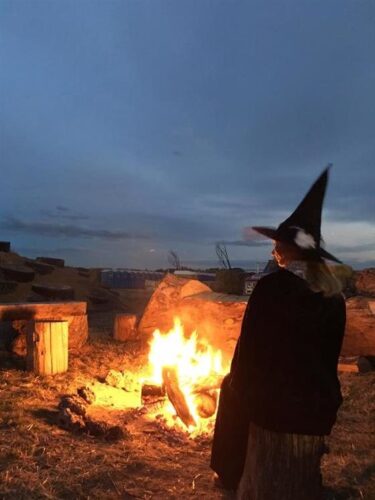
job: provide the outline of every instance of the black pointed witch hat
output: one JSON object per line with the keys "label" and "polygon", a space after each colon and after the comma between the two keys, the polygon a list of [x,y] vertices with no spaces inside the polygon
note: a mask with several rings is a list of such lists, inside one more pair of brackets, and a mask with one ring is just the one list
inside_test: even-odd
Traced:
{"label": "black pointed witch hat", "polygon": [[328,252],[322,247],[321,226],[321,217],[324,198],[328,181],[329,172],[331,165],[330,163],[315,182],[292,214],[276,228],[264,227],[253,227],[254,230],[267,237],[277,241],[281,241],[295,245],[299,248],[306,259],[317,260],[327,259],[341,263],[341,261]]}

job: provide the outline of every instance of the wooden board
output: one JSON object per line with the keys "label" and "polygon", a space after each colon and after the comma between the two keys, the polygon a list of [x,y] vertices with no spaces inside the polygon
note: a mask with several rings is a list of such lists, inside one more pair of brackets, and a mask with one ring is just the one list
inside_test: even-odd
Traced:
{"label": "wooden board", "polygon": [[184,395],[179,386],[177,373],[175,367],[164,367],[162,371],[162,375],[166,393],[170,401],[175,409],[178,416],[181,420],[186,426],[188,428],[191,426],[197,426],[193,416],[191,414],[187,403]]}
{"label": "wooden board", "polygon": [[53,318],[53,320],[63,319],[69,316],[78,316],[85,315],[87,311],[87,302],[69,301],[65,302],[41,303],[16,303],[0,304],[0,321],[27,319],[48,319]]}
{"label": "wooden board", "polygon": [[68,321],[34,321],[29,324],[27,335],[27,369],[39,375],[46,375],[66,372],[68,368]]}

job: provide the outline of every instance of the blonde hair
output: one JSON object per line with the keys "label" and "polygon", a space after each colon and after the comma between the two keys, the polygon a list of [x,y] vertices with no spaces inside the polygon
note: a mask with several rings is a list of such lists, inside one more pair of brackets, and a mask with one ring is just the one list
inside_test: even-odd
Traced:
{"label": "blonde hair", "polygon": [[330,268],[326,263],[322,262],[310,261],[306,261],[306,279],[308,283],[310,288],[315,292],[321,292],[326,297],[331,297],[341,293],[343,289],[343,285],[341,281],[336,277]]}

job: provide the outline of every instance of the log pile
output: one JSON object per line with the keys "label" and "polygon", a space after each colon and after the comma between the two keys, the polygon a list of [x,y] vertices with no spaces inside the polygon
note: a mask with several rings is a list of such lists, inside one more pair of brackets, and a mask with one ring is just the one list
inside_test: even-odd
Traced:
{"label": "log pile", "polygon": [[[159,329],[163,332],[169,331],[173,325],[173,319],[176,315],[181,319],[186,335],[196,330],[198,338],[206,340],[213,348],[221,350],[224,362],[230,362],[241,328],[242,321],[249,297],[223,294],[213,292],[205,285],[196,280],[189,280],[172,275],[167,275],[160,283],[151,298],[138,326],[138,334],[142,337],[150,337],[155,329]],[[355,272],[355,283],[353,295],[346,299],[347,316],[346,330],[341,356],[375,356],[375,268]]]}

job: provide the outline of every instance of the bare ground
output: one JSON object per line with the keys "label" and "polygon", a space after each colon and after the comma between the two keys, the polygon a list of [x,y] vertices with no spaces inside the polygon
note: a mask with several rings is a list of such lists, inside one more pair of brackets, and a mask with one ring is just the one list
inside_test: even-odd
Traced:
{"label": "bare ground", "polygon": [[[0,499],[68,498],[73,499],[181,499],[188,498],[217,499],[227,497],[213,486],[209,465],[210,440],[193,441],[178,433],[166,431],[159,426],[144,422],[142,415],[129,419],[126,425],[129,433],[122,441],[112,443],[86,434],[74,434],[58,427],[56,409],[61,395],[74,392],[81,386],[106,375],[109,369],[128,369],[134,372],[142,368],[146,360],[145,346],[138,343],[117,343],[110,338],[112,319],[112,313],[97,313],[90,318],[90,342],[77,354],[71,355],[68,373],[51,377],[37,378],[24,370],[21,362],[9,358],[7,353],[0,353]],[[325,458],[323,464],[324,479],[330,498],[343,499],[359,498],[375,500],[375,372],[360,375],[344,374],[341,379],[345,400],[336,426],[328,441],[331,451]]]}

